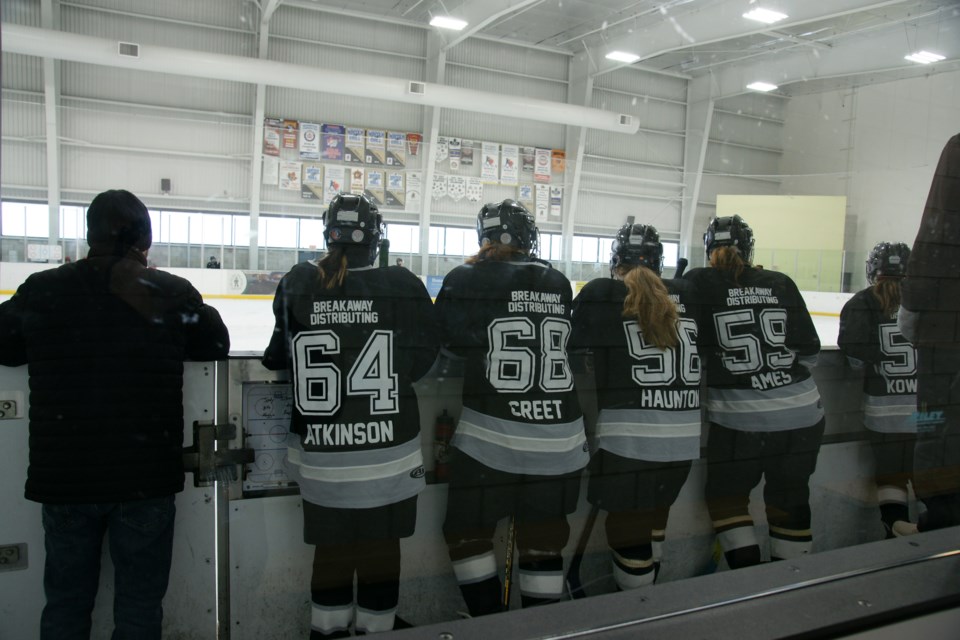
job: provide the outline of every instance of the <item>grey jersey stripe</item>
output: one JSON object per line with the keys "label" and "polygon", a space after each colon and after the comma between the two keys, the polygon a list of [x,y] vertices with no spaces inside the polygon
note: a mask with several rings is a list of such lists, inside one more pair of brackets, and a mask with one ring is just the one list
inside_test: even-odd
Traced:
{"label": "grey jersey stripe", "polygon": [[800,382],[769,390],[709,388],[707,402],[709,420],[732,429],[771,432],[811,426],[817,423],[824,415],[816,385],[812,377]]}
{"label": "grey jersey stripe", "polygon": [[914,416],[917,400],[915,394],[894,395],[886,396],[873,396],[864,394],[864,422],[866,427],[873,431],[884,433],[917,433],[917,422]]}

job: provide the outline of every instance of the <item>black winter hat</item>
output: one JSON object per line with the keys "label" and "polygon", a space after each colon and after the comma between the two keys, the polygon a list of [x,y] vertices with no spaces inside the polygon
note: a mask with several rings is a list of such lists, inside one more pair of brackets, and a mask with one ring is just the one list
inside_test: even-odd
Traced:
{"label": "black winter hat", "polygon": [[122,253],[132,247],[142,251],[149,249],[152,243],[152,233],[150,216],[147,208],[136,196],[125,190],[108,190],[96,196],[87,210],[87,243],[93,249],[109,251],[113,253]]}

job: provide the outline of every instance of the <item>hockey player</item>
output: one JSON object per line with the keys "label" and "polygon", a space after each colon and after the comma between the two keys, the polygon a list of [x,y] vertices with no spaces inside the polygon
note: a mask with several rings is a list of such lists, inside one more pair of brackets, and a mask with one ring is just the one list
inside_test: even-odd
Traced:
{"label": "hockey player", "polygon": [[[324,215],[324,236],[329,252],[318,262],[303,262],[293,267],[280,281],[273,305],[277,324],[262,361],[266,368],[291,371],[295,399],[288,445],[288,470],[299,485],[303,501],[305,542],[316,545],[311,585],[311,639],[346,637],[353,622],[357,632],[387,631],[394,627],[400,576],[400,539],[411,535],[415,528],[417,496],[425,484],[420,440],[418,403],[411,383],[424,375],[434,362],[438,347],[430,297],[421,281],[406,268],[374,268],[383,227],[381,215],[365,196],[340,194],[333,199]],[[355,573],[357,584],[355,620],[353,586]]]}
{"label": "hockey player", "polygon": [[796,284],[787,275],[752,267],[751,262],[754,242],[753,231],[740,216],[712,218],[703,238],[709,267],[693,270],[684,277],[695,284],[701,305],[700,346],[706,368],[708,391],[706,404],[709,423],[706,497],[713,524],[731,569],[760,563],[761,552],[748,507],[750,491],[765,477],[764,499],[770,532],[770,559],[786,559],[810,552],[812,541],[808,481],[815,468],[824,426],[824,415],[818,391],[810,371],[817,358],[821,343]]}
{"label": "hockey player", "polygon": [[569,337],[572,290],[567,277],[535,258],[538,236],[533,215],[513,200],[484,205],[476,220],[480,251],[447,275],[436,301],[444,353],[464,362],[463,407],[451,445],[449,494],[444,531],[455,574],[471,616],[477,616],[502,610],[502,594],[492,542],[497,522],[510,515],[515,518],[520,573],[519,582],[523,607],[553,601],[563,594],[562,550],[570,534],[566,516],[574,510],[578,501],[580,472],[589,460],[582,417],[566,352]]}
{"label": "hockey player", "polygon": [[844,306],[841,312],[838,344],[853,368],[864,370],[864,419],[875,460],[875,478],[882,521],[888,538],[916,532],[916,526],[909,521],[907,485],[912,473],[917,424],[914,414],[916,406],[916,355],[914,347],[903,337],[896,322],[900,306],[900,285],[906,271],[910,250],[906,244],[881,242],[872,249],[866,262],[866,275],[870,286],[854,295]]}
{"label": "hockey player", "polygon": [[605,525],[608,544],[612,551],[613,575],[618,588],[625,590],[653,583],[659,566],[659,553],[654,554],[652,545],[662,542],[669,511],[688,476],[692,460],[699,458],[701,424],[700,411],[700,370],[692,284],[681,280],[660,280],[664,252],[655,227],[641,224],[626,224],[618,232],[612,246],[611,277],[590,280],[574,301],[571,348],[592,358],[598,401],[599,412],[594,448],[598,450],[591,460],[588,499],[592,504],[608,512]]}

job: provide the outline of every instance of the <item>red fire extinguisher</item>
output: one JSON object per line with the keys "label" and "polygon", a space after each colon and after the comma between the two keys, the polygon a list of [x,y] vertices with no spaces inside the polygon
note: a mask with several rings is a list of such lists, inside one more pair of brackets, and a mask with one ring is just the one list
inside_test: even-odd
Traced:
{"label": "red fire extinguisher", "polygon": [[449,470],[448,466],[449,454],[449,445],[453,434],[454,426],[453,418],[449,414],[445,408],[442,414],[437,417],[435,425],[434,448],[434,473],[436,482],[447,482]]}

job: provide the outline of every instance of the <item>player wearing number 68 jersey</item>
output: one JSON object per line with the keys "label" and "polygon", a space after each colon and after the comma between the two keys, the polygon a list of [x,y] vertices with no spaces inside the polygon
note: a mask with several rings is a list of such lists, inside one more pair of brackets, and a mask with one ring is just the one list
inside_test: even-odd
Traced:
{"label": "player wearing number 68 jersey", "polygon": [[700,361],[698,356],[693,286],[682,280],[660,280],[664,252],[655,227],[629,223],[619,230],[612,246],[611,277],[590,280],[574,301],[572,351],[584,354],[594,374],[599,410],[594,441],[597,450],[590,463],[589,502],[608,512],[605,524],[608,545],[612,551],[614,580],[623,591],[653,583],[661,555],[653,550],[663,539],[669,511],[688,476],[692,460],[699,458],[701,425],[700,406]]}
{"label": "player wearing number 68 jersey", "polygon": [[[279,284],[273,306],[277,324],[262,361],[267,368],[291,370],[294,402],[288,445],[287,469],[299,485],[303,501],[305,542],[316,545],[311,587],[312,600],[311,639],[348,636],[351,623],[361,632],[385,631],[394,627],[400,576],[400,539],[414,533],[417,495],[425,485],[420,439],[418,406],[412,383],[429,371],[439,347],[431,302],[423,283],[411,272],[401,267],[373,267],[383,229],[380,213],[363,195],[336,195],[324,216],[327,253],[318,263],[306,262],[295,265]],[[357,588],[355,620],[353,588],[356,573]]]}
{"label": "player wearing number 68 jersey", "polygon": [[812,543],[808,481],[815,468],[824,425],[824,415],[818,390],[810,372],[820,350],[819,337],[797,286],[787,275],[752,267],[753,232],[740,216],[713,218],[703,238],[709,267],[692,270],[684,277],[695,285],[701,307],[699,326],[701,353],[705,358],[708,391],[706,405],[710,428],[708,439],[708,475],[705,492],[714,526],[731,569],[761,562],[761,552],[748,507],[749,492],[765,477],[764,497],[770,534],[770,558],[785,559],[809,552]]}
{"label": "player wearing number 68 jersey", "polygon": [[909,521],[907,484],[912,474],[917,431],[916,408],[917,372],[915,348],[902,336],[897,321],[900,304],[900,284],[905,275],[910,249],[905,243],[880,242],[872,249],[866,261],[866,275],[870,286],[851,297],[841,311],[838,344],[853,367],[864,371],[863,396],[864,419],[875,460],[875,474],[882,521],[888,538],[914,532],[917,528]]}
{"label": "player wearing number 68 jersey", "polygon": [[580,472],[588,459],[582,416],[566,352],[570,333],[572,289],[567,277],[535,258],[538,234],[532,214],[514,200],[483,206],[477,221],[480,252],[447,275],[436,301],[444,355],[464,362],[463,407],[452,441],[449,496],[444,532],[458,582],[470,613],[475,616],[501,610],[501,590],[492,540],[499,519],[515,516],[520,570],[519,583],[524,606],[557,600],[563,593],[561,550],[570,536],[566,516],[576,508]]}

